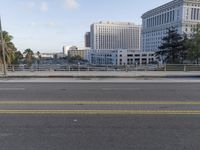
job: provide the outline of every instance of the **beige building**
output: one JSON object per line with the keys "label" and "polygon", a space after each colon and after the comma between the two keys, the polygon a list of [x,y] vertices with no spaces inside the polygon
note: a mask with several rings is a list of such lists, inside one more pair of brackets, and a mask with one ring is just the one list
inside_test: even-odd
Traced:
{"label": "beige building", "polygon": [[68,52],[68,56],[71,57],[79,56],[83,59],[87,60],[87,53],[89,49],[87,48],[82,48],[75,46],[73,46],[69,48]]}
{"label": "beige building", "polygon": [[200,21],[200,1],[198,0],[174,0],[170,2],[158,7],[151,10],[147,12],[142,15],[142,32],[141,36],[142,40],[141,39],[142,50],[148,52],[153,51],[157,51],[159,46],[161,45],[163,37],[167,35],[166,34],[167,28],[174,26],[177,30],[179,34],[183,34],[186,33],[189,37],[193,32],[193,30]]}
{"label": "beige building", "polygon": [[68,52],[68,56],[71,57],[80,56],[83,60],[85,57],[85,50],[69,50]]}
{"label": "beige building", "polygon": [[90,34],[90,39],[91,49],[98,50],[110,50],[123,49],[136,50],[140,50],[140,39],[141,27],[133,23],[125,22],[98,22],[100,23],[95,23],[91,25]]}

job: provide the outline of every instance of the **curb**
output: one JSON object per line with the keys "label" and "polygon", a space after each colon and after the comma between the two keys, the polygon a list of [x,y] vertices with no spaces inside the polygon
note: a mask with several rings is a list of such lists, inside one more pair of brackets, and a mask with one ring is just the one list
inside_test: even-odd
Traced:
{"label": "curb", "polygon": [[144,75],[138,76],[97,76],[99,75],[95,76],[86,76],[66,75],[68,76],[64,75],[45,75],[47,76],[42,75],[30,76],[32,75],[28,76],[23,76],[25,75],[19,76],[14,76],[16,75],[11,76],[7,75],[9,76],[0,76],[0,79],[10,78],[8,79],[17,78],[129,78],[127,79],[136,78],[199,78],[200,80],[200,75],[165,75],[161,76],[157,75],[153,76],[142,76]]}

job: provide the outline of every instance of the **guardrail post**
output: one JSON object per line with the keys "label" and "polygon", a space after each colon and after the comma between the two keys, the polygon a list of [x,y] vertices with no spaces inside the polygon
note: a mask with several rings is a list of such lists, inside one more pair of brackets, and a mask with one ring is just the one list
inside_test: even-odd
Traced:
{"label": "guardrail post", "polygon": [[125,65],[125,71],[128,72],[128,67],[129,66]]}
{"label": "guardrail post", "polygon": [[12,72],[15,72],[15,69],[13,65],[12,66]]}
{"label": "guardrail post", "polygon": [[165,73],[167,70],[167,65],[165,63],[164,68]]}
{"label": "guardrail post", "polygon": [[80,64],[78,64],[78,72],[80,72]]}
{"label": "guardrail post", "polygon": [[29,71],[34,72],[33,66],[31,64],[30,69],[31,70]]}
{"label": "guardrail post", "polygon": [[188,71],[187,70],[187,66],[185,64],[184,66],[184,72]]}
{"label": "guardrail post", "polygon": [[70,65],[69,64],[68,70],[70,73],[71,69]]}
{"label": "guardrail post", "polygon": [[145,68],[145,72],[147,72],[147,70],[148,66],[146,64]]}
{"label": "guardrail post", "polygon": [[53,70],[51,65],[49,65],[49,72],[51,72]]}

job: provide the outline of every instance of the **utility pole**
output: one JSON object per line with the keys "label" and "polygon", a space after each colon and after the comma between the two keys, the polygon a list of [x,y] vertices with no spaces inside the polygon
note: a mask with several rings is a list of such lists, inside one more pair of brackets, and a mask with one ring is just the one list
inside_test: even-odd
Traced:
{"label": "utility pole", "polygon": [[7,74],[6,63],[5,50],[4,42],[3,35],[2,27],[1,22],[1,16],[0,18],[0,29],[1,43],[2,48],[3,62],[3,69],[5,77]]}

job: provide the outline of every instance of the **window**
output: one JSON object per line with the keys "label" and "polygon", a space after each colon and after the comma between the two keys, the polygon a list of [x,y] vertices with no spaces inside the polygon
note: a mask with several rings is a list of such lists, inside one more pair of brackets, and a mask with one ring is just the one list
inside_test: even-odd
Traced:
{"label": "window", "polygon": [[196,8],[194,8],[194,20],[196,20]]}
{"label": "window", "polygon": [[140,54],[135,54],[135,57],[140,57]]}
{"label": "window", "polygon": [[191,20],[193,20],[194,9],[192,7],[191,12]]}
{"label": "window", "polygon": [[146,54],[142,54],[143,57],[146,57],[148,55]]}
{"label": "window", "polygon": [[133,57],[133,54],[128,54],[127,57]]}
{"label": "window", "polygon": [[170,13],[168,11],[167,13],[167,24],[169,21],[170,17]]}

